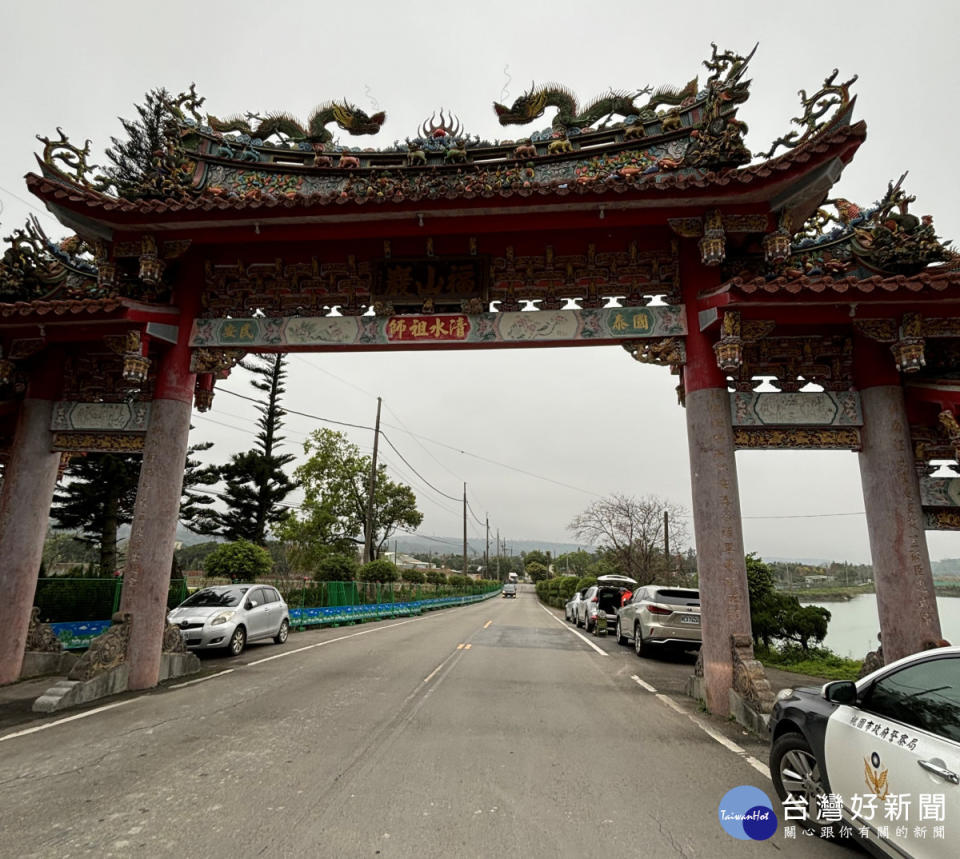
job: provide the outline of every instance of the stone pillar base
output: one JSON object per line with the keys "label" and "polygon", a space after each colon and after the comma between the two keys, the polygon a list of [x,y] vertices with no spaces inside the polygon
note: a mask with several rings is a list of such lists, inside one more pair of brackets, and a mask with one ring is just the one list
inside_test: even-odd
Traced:
{"label": "stone pillar base", "polygon": [[[86,680],[62,680],[51,687],[35,701],[32,707],[34,712],[48,713],[70,708],[124,692],[129,690],[129,666],[124,663]],[[160,671],[160,679],[165,680],[196,673],[201,670],[201,664],[198,657],[191,653],[164,653],[161,658]]]}

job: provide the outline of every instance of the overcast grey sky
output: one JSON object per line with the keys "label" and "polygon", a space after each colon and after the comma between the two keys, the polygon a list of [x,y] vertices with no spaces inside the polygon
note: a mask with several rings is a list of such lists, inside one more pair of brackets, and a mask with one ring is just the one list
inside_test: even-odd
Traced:
{"label": "overcast grey sky", "polygon": [[[77,144],[90,137],[95,163],[147,90],[161,86],[178,93],[194,82],[214,115],[283,110],[305,118],[320,101],[344,97],[370,112],[385,109],[388,121],[376,138],[350,138],[350,144],[385,146],[414,133],[421,122],[442,107],[455,112],[467,130],[486,138],[513,137],[548,126],[552,114],[527,129],[500,129],[491,102],[512,102],[533,81],[563,83],[585,101],[607,90],[683,84],[703,69],[712,42],[745,55],[759,41],[750,69],[752,98],[740,109],[751,151],[765,151],[800,111],[798,89],[814,92],[835,67],[843,81],[858,73],[856,119],[866,119],[869,138],[834,190],[859,203],[874,202],[904,170],[917,214],[931,213],[941,237],[960,239],[956,173],[957,5],[949,2],[793,5],[749,2],[662,4],[608,0],[604,4],[487,2],[481,4],[241,2],[49,2],[5,5],[0,75],[4,124],[0,170],[0,226],[6,236],[32,212],[21,176],[35,168],[36,134],[52,136],[59,125]],[[466,481],[473,511],[508,538],[573,541],[566,524],[592,501],[609,493],[654,494],[691,507],[685,418],[668,369],[637,364],[618,346],[569,349],[292,356],[286,406],[349,423],[373,424],[377,394],[384,398],[383,420],[392,441],[422,476],[449,496],[459,496]],[[751,452],[737,454],[746,549],[767,557],[813,557],[867,562],[869,554],[856,454]],[[253,393],[242,372],[220,386],[213,411],[195,417],[194,441],[215,440],[220,460],[251,445],[253,406],[225,392]],[[425,518],[421,534],[456,537],[462,530],[459,505],[427,489],[388,446],[382,453],[394,477],[415,487]],[[960,557],[960,535],[928,532],[931,558]],[[287,440],[295,452],[317,422],[291,415],[287,421]],[[350,439],[369,450],[373,434],[352,430]],[[41,214],[43,227],[59,237],[57,223]],[[470,536],[484,533],[471,516]]]}

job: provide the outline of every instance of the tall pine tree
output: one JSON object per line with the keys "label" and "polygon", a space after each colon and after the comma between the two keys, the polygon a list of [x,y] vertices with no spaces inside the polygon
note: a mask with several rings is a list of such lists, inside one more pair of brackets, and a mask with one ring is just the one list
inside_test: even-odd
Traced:
{"label": "tall pine tree", "polygon": [[297,486],[283,471],[283,467],[295,458],[293,454],[277,454],[283,440],[279,433],[284,412],[280,405],[280,397],[285,391],[285,355],[262,355],[242,362],[241,366],[253,374],[252,385],[267,396],[256,405],[261,417],[256,421],[259,428],[254,449],[233,455],[228,463],[219,467],[219,474],[226,487],[219,495],[226,509],[209,511],[205,516],[206,522],[201,533],[216,534],[232,540],[244,539],[261,546],[265,544],[268,532],[287,519],[288,511],[281,501]]}
{"label": "tall pine tree", "polygon": [[[111,575],[118,568],[117,535],[119,527],[132,522],[142,459],[139,455],[129,455],[98,453],[72,458],[67,474],[68,480],[55,494],[51,514],[58,530],[77,531],[77,539],[99,548],[100,557],[99,566],[101,575]],[[191,455],[211,448],[212,442],[195,444],[188,449],[184,472],[180,520],[186,527],[196,530],[198,521],[205,521],[206,507],[214,501],[214,497],[196,491],[196,487],[214,485],[218,479],[216,467],[202,465]]]}

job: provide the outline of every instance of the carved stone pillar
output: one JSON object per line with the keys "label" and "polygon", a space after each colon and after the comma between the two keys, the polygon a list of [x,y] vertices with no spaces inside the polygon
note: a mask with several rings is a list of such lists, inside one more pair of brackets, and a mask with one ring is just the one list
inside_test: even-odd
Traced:
{"label": "carved stone pillar", "polygon": [[718,274],[700,265],[693,248],[688,247],[681,255],[681,270],[688,322],[684,379],[692,488],[693,514],[701,600],[703,666],[707,707],[713,714],[729,713],[729,691],[735,682],[731,642],[733,636],[745,636],[752,642],[748,591],[744,554],[736,461],[727,381],[718,367],[711,337],[699,330],[696,296],[701,290],[715,284]]}
{"label": "carved stone pillar", "polygon": [[188,440],[195,375],[190,372],[190,351],[187,344],[192,321],[189,310],[182,307],[183,312],[178,343],[169,349],[160,362],[148,430],[145,438],[143,457],[128,551],[120,610],[130,615],[130,633],[127,656],[129,689],[150,688],[158,683],[170,580]]}
{"label": "carved stone pillar", "polygon": [[57,357],[49,356],[44,364],[33,373],[26,398],[21,406],[10,457],[6,467],[0,501],[0,662],[0,684],[15,682],[20,675],[50,510],[61,454],[51,451],[52,441],[50,428],[54,401],[57,396],[62,363]]}
{"label": "carved stone pillar", "polygon": [[859,460],[875,585],[884,659],[887,663],[923,649],[926,642],[940,640],[941,631],[924,525],[919,488],[902,387],[892,365],[889,353],[868,340],[860,339],[855,346],[864,423],[862,434],[863,445]]}

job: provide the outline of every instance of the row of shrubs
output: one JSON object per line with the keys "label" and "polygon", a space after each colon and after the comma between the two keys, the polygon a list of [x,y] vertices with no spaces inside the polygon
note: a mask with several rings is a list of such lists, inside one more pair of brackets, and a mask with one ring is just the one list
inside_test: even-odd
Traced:
{"label": "row of shrubs", "polygon": [[578,577],[574,576],[560,576],[539,581],[536,585],[536,591],[540,600],[550,606],[562,609],[577,591],[596,584],[597,578],[593,576]]}

